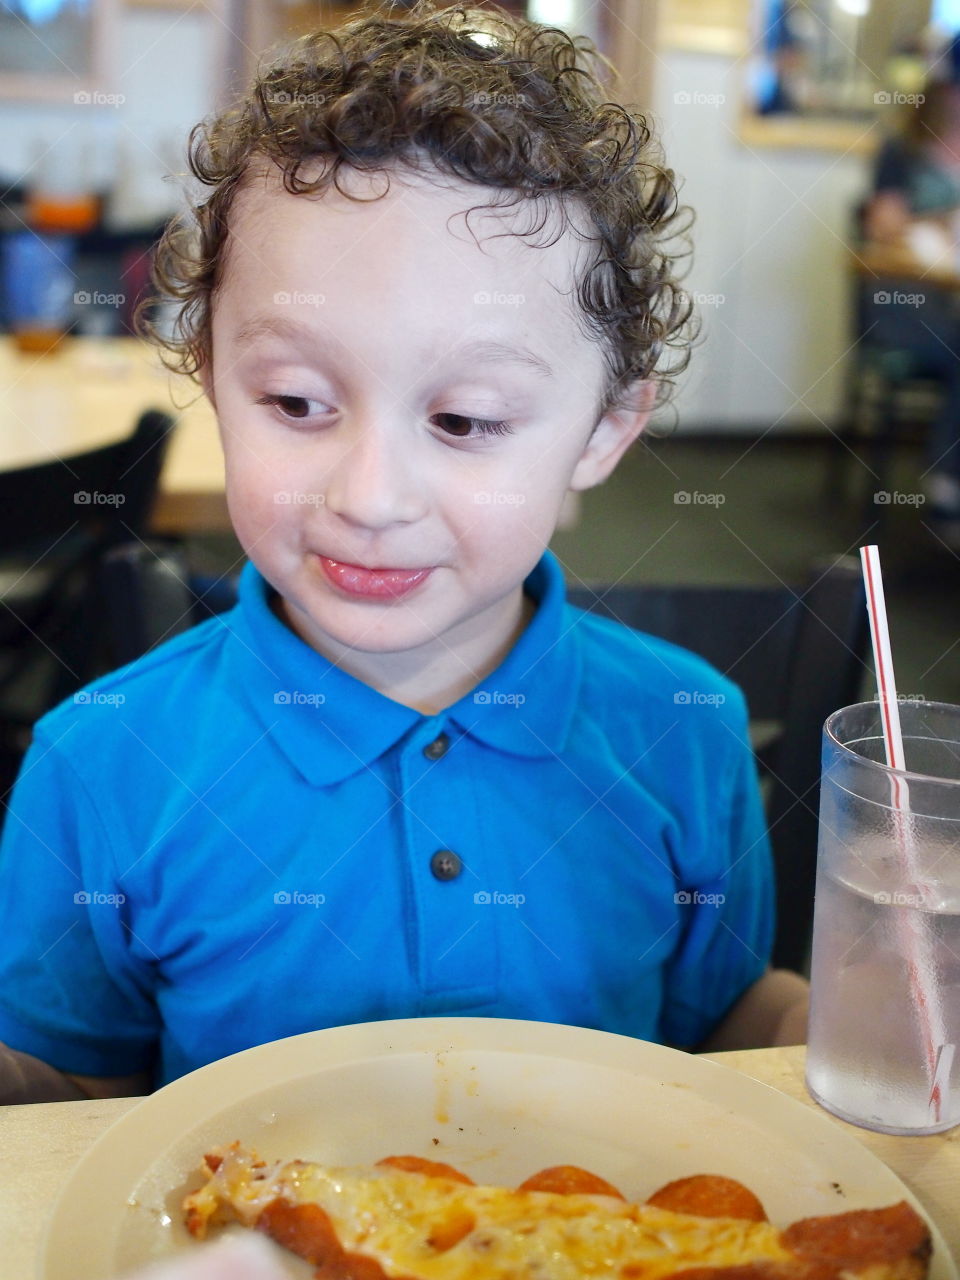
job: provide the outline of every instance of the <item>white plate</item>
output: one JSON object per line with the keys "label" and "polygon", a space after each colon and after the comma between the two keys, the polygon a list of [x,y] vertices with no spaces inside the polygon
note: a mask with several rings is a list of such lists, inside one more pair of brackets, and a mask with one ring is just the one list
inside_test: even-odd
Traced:
{"label": "white plate", "polygon": [[[916,1200],[892,1171],[828,1118],[730,1068],[648,1042],[581,1028],[505,1019],[435,1018],[370,1023],[313,1032],[266,1044],[213,1063],[164,1087],[121,1118],[96,1142],[78,1165],[56,1203],[42,1249],[41,1280],[77,1280],[76,1261],[82,1258],[84,1280],[111,1280],[137,1265],[196,1246],[181,1224],[180,1201],[204,1180],[197,1170],[205,1149],[238,1139],[268,1159],[299,1157],[337,1164],[365,1164],[389,1154],[416,1154],[447,1161],[484,1183],[514,1185],[540,1168],[565,1162],[580,1165],[611,1181],[630,1199],[642,1200],[668,1180],[704,1171],[737,1177],[759,1195],[772,1222],[783,1225],[803,1216],[890,1204],[905,1198],[922,1212]],[[932,1280],[958,1280],[945,1247],[936,1232]],[[309,1277],[312,1268],[278,1249],[291,1277]]]}

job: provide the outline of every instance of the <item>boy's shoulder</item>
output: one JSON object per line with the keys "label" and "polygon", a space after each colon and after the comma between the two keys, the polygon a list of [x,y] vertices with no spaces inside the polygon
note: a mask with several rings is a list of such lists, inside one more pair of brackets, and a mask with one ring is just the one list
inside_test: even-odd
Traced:
{"label": "boy's shoulder", "polygon": [[34,729],[58,738],[80,720],[91,730],[101,718],[109,717],[119,706],[133,712],[137,706],[149,707],[153,715],[178,701],[180,709],[177,714],[182,721],[182,699],[185,689],[192,685],[197,690],[211,691],[209,676],[228,632],[227,615],[219,615],[208,619],[163,642],[131,662],[94,679],[56,705],[37,721]]}
{"label": "boy's shoulder", "polygon": [[700,655],[658,636],[632,628],[621,622],[568,604],[581,644],[584,660],[584,678],[589,695],[653,707],[703,707],[715,711],[726,708],[731,717],[742,720],[746,713],[744,696],[740,687]]}

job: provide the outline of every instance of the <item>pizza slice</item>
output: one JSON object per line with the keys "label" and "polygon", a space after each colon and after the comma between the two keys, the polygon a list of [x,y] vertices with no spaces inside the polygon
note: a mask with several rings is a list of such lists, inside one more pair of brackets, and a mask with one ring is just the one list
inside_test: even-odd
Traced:
{"label": "pizza slice", "polygon": [[210,1226],[235,1221],[263,1232],[316,1267],[321,1280],[580,1280],[584,1277],[616,1277],[621,1280],[925,1280],[932,1243],[925,1223],[905,1201],[885,1208],[805,1219],[781,1229],[768,1222],[761,1203],[742,1183],[705,1174],[668,1184],[643,1204],[629,1203],[610,1183],[570,1165],[542,1171],[516,1189],[477,1185],[452,1167],[412,1157],[392,1157],[371,1167],[339,1168],[301,1160],[268,1164],[236,1143],[204,1156],[205,1186],[184,1199],[186,1225],[201,1240]]}

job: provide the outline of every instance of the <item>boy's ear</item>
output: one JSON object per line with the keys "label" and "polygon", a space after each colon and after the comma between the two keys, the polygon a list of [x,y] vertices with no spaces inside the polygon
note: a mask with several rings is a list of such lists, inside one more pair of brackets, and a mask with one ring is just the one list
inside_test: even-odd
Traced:
{"label": "boy's ear", "polygon": [[656,396],[656,383],[652,380],[634,382],[622,398],[620,406],[609,411],[596,426],[573,473],[569,487],[574,490],[585,490],[604,482],[613,471],[628,447],[639,437],[646,425],[653,410]]}

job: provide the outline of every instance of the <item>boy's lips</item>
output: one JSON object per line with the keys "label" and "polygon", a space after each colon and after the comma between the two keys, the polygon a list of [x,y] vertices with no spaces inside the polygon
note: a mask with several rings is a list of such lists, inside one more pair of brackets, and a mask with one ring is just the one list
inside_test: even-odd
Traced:
{"label": "boy's lips", "polygon": [[397,568],[372,568],[337,561],[319,554],[318,559],[327,578],[338,588],[350,595],[384,599],[395,598],[405,595],[422,583],[432,573],[432,568],[409,569]]}

